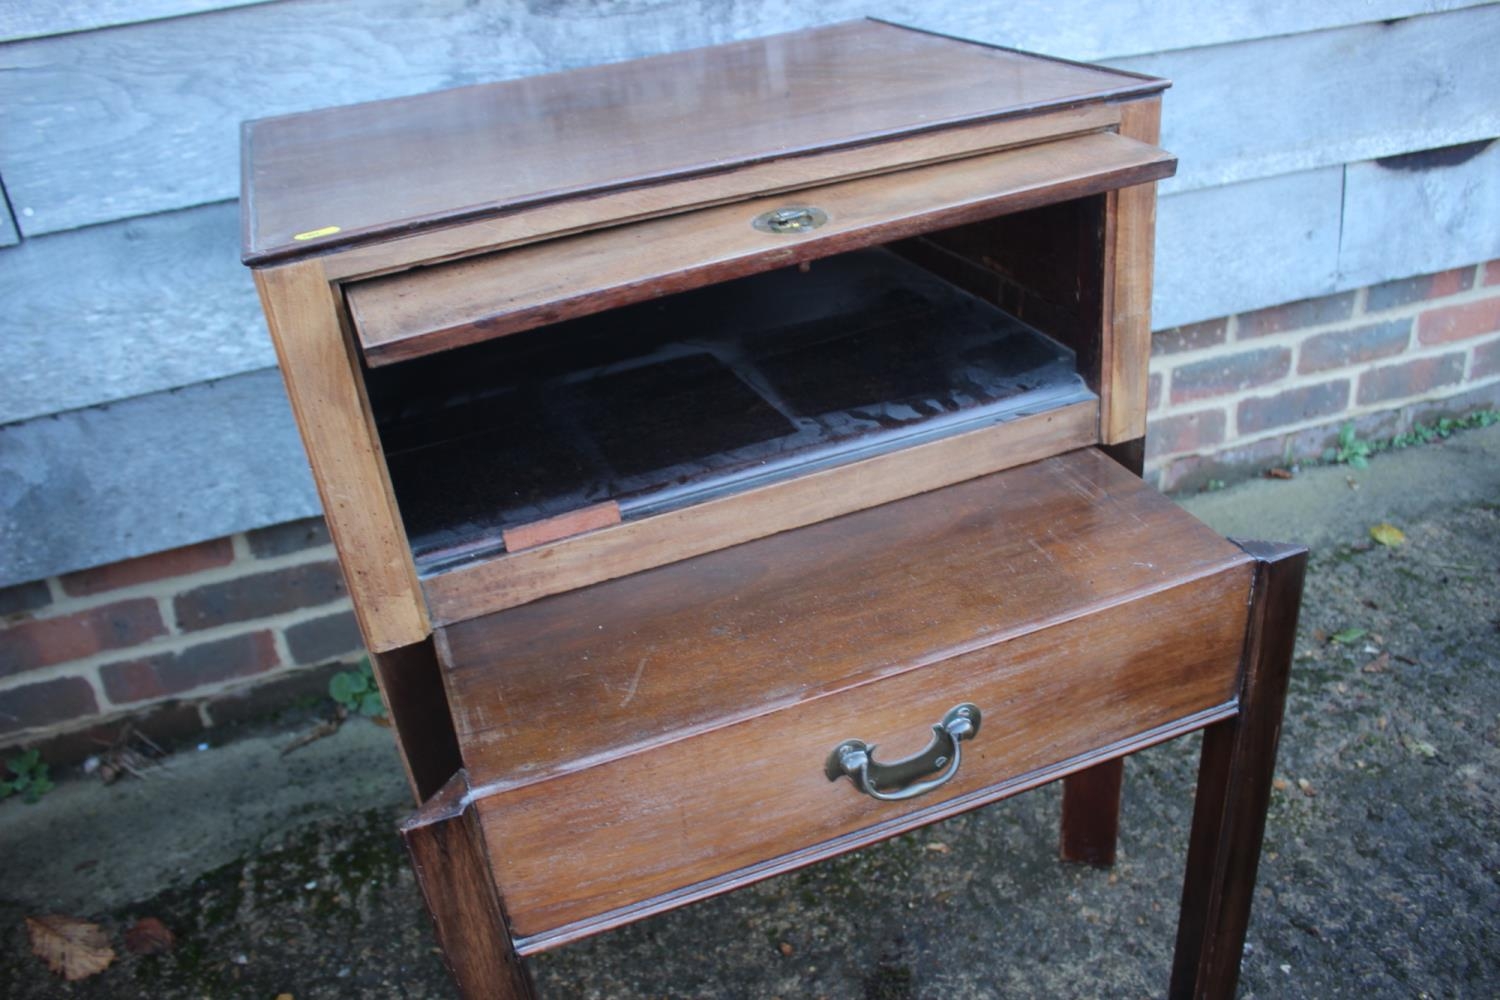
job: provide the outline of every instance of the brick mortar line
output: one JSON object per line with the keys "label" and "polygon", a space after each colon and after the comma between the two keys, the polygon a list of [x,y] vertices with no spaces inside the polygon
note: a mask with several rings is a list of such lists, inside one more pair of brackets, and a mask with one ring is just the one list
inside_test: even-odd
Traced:
{"label": "brick mortar line", "polygon": [[1250,435],[1229,437],[1213,446],[1185,451],[1164,453],[1151,458],[1150,467],[1160,469],[1163,463],[1179,458],[1212,455],[1232,447],[1248,446],[1266,440],[1321,427],[1333,422],[1354,419],[1367,415],[1424,403],[1438,403],[1460,393],[1500,384],[1500,374],[1473,381],[1468,381],[1444,387],[1453,389],[1453,392],[1438,396],[1419,394],[1346,409],[1337,413],[1288,424]]}
{"label": "brick mortar line", "polygon": [[[195,702],[200,710],[200,716],[208,721],[205,728],[212,728],[220,723],[213,721],[213,715],[207,703],[210,699],[227,694],[233,694],[240,690],[248,690],[270,680],[279,679],[298,672],[310,670],[331,663],[347,663],[352,661],[348,658],[335,658],[313,665],[286,665],[251,677],[230,679],[213,688],[196,689],[189,695],[178,695],[175,700]],[[174,699],[165,698],[155,704]]]}
{"label": "brick mortar line", "polygon": [[[1284,346],[1309,336],[1369,325],[1373,322],[1415,318],[1429,309],[1470,303],[1500,296],[1500,285],[1482,286],[1477,281],[1474,288],[1437,298],[1423,299],[1371,312],[1363,308],[1364,297],[1357,298],[1354,309],[1349,317],[1322,323],[1304,325],[1287,330],[1240,340],[1238,334],[1240,314],[1200,321],[1206,323],[1221,318],[1229,321],[1224,342],[1199,349],[1188,349],[1158,358],[1190,358],[1200,360],[1217,352],[1250,349],[1257,345]],[[1354,290],[1367,294],[1367,287]],[[1417,332],[1413,322],[1412,337]],[[1169,327],[1155,333],[1178,328]],[[1191,327],[1197,323],[1179,324]],[[1337,292],[1330,295],[1345,294]]]}
{"label": "brick mortar line", "polygon": [[165,627],[167,636],[180,635],[182,631],[173,600],[174,594],[157,594],[156,599],[158,607],[158,612]]}
{"label": "brick mortar line", "polygon": [[229,536],[234,561],[255,561],[256,559],[248,540],[248,534],[244,532],[237,532]]}
{"label": "brick mortar line", "polygon": [[[1405,358],[1465,349],[1468,344],[1486,342],[1486,334],[1435,345],[1424,345],[1419,342],[1416,319],[1425,309],[1421,305],[1463,299],[1478,300],[1500,296],[1500,284],[1487,289],[1488,295],[1474,295],[1475,289],[1442,299],[1428,300],[1371,314],[1357,315],[1331,323],[1313,325],[1242,341],[1237,339],[1239,313],[1226,318],[1226,341],[1204,348],[1157,356],[1152,361],[1163,366],[1158,369],[1148,361],[1148,370],[1163,377],[1161,404],[1156,412],[1162,415],[1172,415],[1194,404],[1173,404],[1170,399],[1171,377],[1177,367],[1236,355],[1261,347],[1269,348],[1284,347],[1292,351],[1292,369],[1288,379],[1316,378],[1321,374],[1333,379],[1341,373],[1365,371],[1370,366],[1393,363]],[[1383,318],[1388,320],[1413,319],[1404,348],[1398,353],[1356,365],[1303,375],[1296,371],[1302,355],[1301,347],[1307,339],[1324,333],[1347,332],[1373,324],[1365,321]],[[1288,385],[1292,383],[1282,381],[1273,384]],[[1470,364],[1466,359],[1466,374]]]}
{"label": "brick mortar line", "polygon": [[272,645],[281,663],[290,666],[297,666],[296,661],[292,654],[289,641],[286,637],[286,627],[272,629]]}
{"label": "brick mortar line", "polygon": [[[118,706],[99,698],[100,711],[95,715],[74,718],[45,726],[13,731],[0,736],[0,743],[7,745],[23,745],[73,731],[118,723],[147,710],[169,703],[176,702],[195,708],[203,728],[208,731],[218,725],[208,708],[208,700],[243,689],[247,690],[267,681],[310,669],[321,664],[308,666],[286,664],[249,677],[235,678],[172,695]],[[333,658],[324,663],[347,662]]]}
{"label": "brick mortar line", "polygon": [[1351,318],[1368,316],[1368,301],[1370,288],[1374,286],[1366,285],[1354,289],[1354,298],[1351,304]]}
{"label": "brick mortar line", "polygon": [[1347,377],[1352,380],[1351,392],[1357,393],[1357,376],[1379,368],[1461,352],[1465,354],[1465,383],[1470,369],[1474,350],[1500,340],[1500,330],[1495,333],[1436,345],[1422,345],[1403,352],[1345,367],[1304,374],[1296,371],[1295,358],[1292,370],[1287,376],[1269,383],[1184,403],[1172,403],[1167,396],[1165,382],[1161,404],[1154,414],[1160,417],[1190,414],[1221,406],[1237,407],[1238,403],[1248,398],[1273,396],[1281,392],[1317,385]]}
{"label": "brick mortar line", "polygon": [[[349,598],[345,595],[337,600],[314,606],[295,609],[267,617],[230,623],[187,633],[162,635],[137,645],[101,652],[85,657],[23,671],[0,680],[0,693],[31,683],[82,675],[108,664],[178,652],[203,644],[268,630],[277,633],[299,624],[352,608]],[[295,667],[288,655],[285,662]]]}
{"label": "brick mortar line", "polygon": [[[1482,286],[1476,283],[1475,287],[1436,298],[1420,298],[1395,306],[1389,306],[1374,310],[1367,306],[1369,288],[1361,288],[1353,310],[1347,318],[1326,322],[1318,322],[1238,341],[1238,343],[1260,343],[1308,334],[1326,333],[1348,325],[1365,328],[1373,322],[1388,322],[1397,319],[1418,319],[1423,313],[1452,306],[1465,306],[1492,298],[1500,297],[1500,285]],[[1416,333],[1416,322],[1412,322],[1413,333]]]}
{"label": "brick mortar line", "polygon": [[1252,445],[1269,439],[1291,435],[1325,426],[1331,423],[1353,420],[1367,415],[1399,410],[1405,407],[1423,403],[1437,403],[1462,393],[1500,383],[1500,375],[1471,382],[1464,382],[1442,387],[1454,391],[1436,396],[1418,394],[1361,406],[1357,405],[1335,413],[1283,425],[1263,431],[1242,435],[1227,436],[1225,440],[1204,448],[1163,454],[1153,458],[1154,464],[1184,457],[1212,455],[1231,448]]}
{"label": "brick mortar line", "polygon": [[[235,559],[226,565],[209,568],[178,576],[171,576],[103,591],[93,595],[73,596],[64,593],[59,577],[46,578],[50,589],[54,591],[54,602],[39,610],[34,618],[21,621],[50,619],[109,605],[120,601],[148,597],[170,602],[173,597],[197,587],[245,578],[267,572],[336,559],[332,544],[320,546],[266,559]],[[171,628],[174,623],[164,616],[164,622]]]}

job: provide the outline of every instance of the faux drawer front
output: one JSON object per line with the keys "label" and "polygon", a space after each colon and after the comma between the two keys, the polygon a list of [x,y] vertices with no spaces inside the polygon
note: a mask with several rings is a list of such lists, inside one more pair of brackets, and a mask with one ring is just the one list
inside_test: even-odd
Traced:
{"label": "faux drawer front", "polygon": [[[365,360],[372,366],[390,364],[681,291],[899,239],[948,226],[1169,177],[1177,161],[1158,148],[1109,132],[1096,132],[973,157],[590,232],[351,284],[345,291]],[[752,220],[790,205],[813,205],[825,214],[826,222],[805,232],[769,233],[752,227]]]}
{"label": "faux drawer front", "polygon": [[[882,837],[1055,776],[1100,750],[1137,749],[1231,712],[1246,621],[1251,567],[1241,564],[940,661],[560,776],[490,794],[478,806],[495,873],[515,932],[531,951],[610,925],[633,915],[707,895]],[[853,736],[879,745],[878,758],[892,760],[923,749],[938,718],[960,702],[974,702],[984,713],[979,735],[963,744],[963,764],[951,781],[928,795],[900,802],[881,802],[858,792],[847,778],[830,783],[823,766],[832,747]]]}

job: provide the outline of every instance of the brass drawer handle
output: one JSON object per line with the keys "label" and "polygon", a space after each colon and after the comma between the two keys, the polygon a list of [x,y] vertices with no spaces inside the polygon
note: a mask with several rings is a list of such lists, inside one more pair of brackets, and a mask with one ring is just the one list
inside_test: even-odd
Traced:
{"label": "brass drawer handle", "polygon": [[[898,801],[916,797],[939,788],[954,777],[961,763],[961,742],[977,735],[981,719],[980,709],[971,703],[963,703],[948,711],[939,723],[933,725],[934,738],[927,748],[913,756],[887,764],[878,763],[872,758],[876,747],[858,739],[845,740],[833,749],[825,763],[825,773],[831,782],[847,774],[859,790],[876,799],[887,801]],[[946,766],[941,775],[926,781],[916,781],[921,777]]]}

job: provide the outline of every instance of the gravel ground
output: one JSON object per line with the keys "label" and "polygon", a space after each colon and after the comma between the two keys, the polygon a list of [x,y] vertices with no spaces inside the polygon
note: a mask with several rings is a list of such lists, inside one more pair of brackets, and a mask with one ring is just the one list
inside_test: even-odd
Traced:
{"label": "gravel ground", "polygon": [[[1241,997],[1494,997],[1500,990],[1500,427],[1379,459],[1366,471],[1311,469],[1293,482],[1259,482],[1188,501],[1194,511],[1224,532],[1304,540],[1314,545],[1292,688],[1241,987]],[[361,722],[284,759],[276,751],[291,735],[274,728],[201,753],[181,752],[159,777],[103,787],[84,779],[65,781],[39,804],[0,803],[0,994],[9,997],[450,997],[452,992],[393,828],[408,807],[387,733]],[[1056,862],[1057,789],[1049,787],[846,857],[565,947],[533,962],[542,996],[577,998],[692,997],[720,998],[1155,997],[1165,993],[1198,745],[1190,738],[1130,759],[1119,864],[1107,872]],[[103,974],[68,985],[29,954],[23,917],[60,911],[100,922],[121,956]],[[132,956],[121,945],[123,930],[145,915],[161,919],[178,939],[167,954]],[[1369,542],[1369,526],[1393,521],[1408,540],[1393,550]]]}

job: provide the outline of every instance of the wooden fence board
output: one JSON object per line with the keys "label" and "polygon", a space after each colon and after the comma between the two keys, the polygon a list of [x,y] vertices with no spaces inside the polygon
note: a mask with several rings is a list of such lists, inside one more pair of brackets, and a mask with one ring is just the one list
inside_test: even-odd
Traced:
{"label": "wooden fence board", "polygon": [[3,196],[3,184],[0,184],[0,248],[12,246],[19,242],[20,237],[8,204]]}
{"label": "wooden fence board", "polygon": [[186,389],[149,395],[103,408],[81,410],[0,427],[0,571],[0,587],[315,514],[320,509],[278,372],[272,369]]}
{"label": "wooden fence board", "polygon": [[[817,6],[718,0],[705,12],[685,2],[601,8],[585,4],[472,7],[461,0],[367,0],[352,18],[347,4],[309,0],[228,9],[209,14],[11,43],[0,71],[0,160],[24,234],[38,234],[231,198],[237,186],[237,124],[241,119],[535,73],[712,43],[868,12],[932,28],[1074,57],[1095,58],[1234,38],[1259,32],[1307,30],[1357,15],[1392,16],[1445,5],[1404,2],[1236,5],[1229,11],[1173,0],[1140,17],[1134,5],[1024,2],[971,4],[859,3],[836,0]],[[1500,7],[1489,6],[1424,17],[1115,61],[1176,75],[1180,86],[1168,94],[1165,142],[1184,156],[1184,186],[1200,186],[1496,135],[1495,76],[1500,66],[1483,48],[1495,36]]]}
{"label": "wooden fence board", "polygon": [[1494,57],[1500,37],[1500,4],[1440,15],[1179,52],[1112,61],[1117,67],[1169,77],[1175,83],[1164,99],[1162,145],[1180,157],[1179,175],[1163,183],[1163,193],[1220,185],[1500,136],[1500,60]]}
{"label": "wooden fence board", "polygon": [[1393,162],[1375,161],[1349,165],[1346,175],[1344,218],[1339,258],[1339,283],[1345,287],[1356,287],[1407,275],[1430,272],[1500,258],[1500,140],[1484,146],[1403,157]]}
{"label": "wooden fence board", "polygon": [[268,2],[268,0],[0,0],[0,42],[84,31]]}
{"label": "wooden fence board", "polygon": [[[247,274],[236,262],[236,205],[223,204],[36,238],[0,256],[0,309],[17,319],[0,343],[0,366],[11,373],[6,394],[0,396],[0,423],[117,400],[255,370],[275,363]],[[1370,163],[1350,165],[1346,196],[1340,167],[1166,196],[1160,201],[1153,325],[1159,328],[1500,256],[1498,143],[1464,164],[1401,170]],[[64,270],[73,276],[75,290],[68,296],[53,295],[48,277]],[[124,260],[152,262],[152,267],[121,267]]]}
{"label": "wooden fence board", "polygon": [[1342,167],[1329,168],[1167,196],[1159,201],[1152,324],[1158,329],[1326,293],[1335,289],[1342,192]]}
{"label": "wooden fence board", "polygon": [[238,261],[238,211],[235,203],[222,204],[35,238],[0,252],[0,315],[5,316],[0,344],[0,371],[5,371],[5,391],[0,392],[0,424],[271,367],[275,360],[250,274]]}

